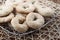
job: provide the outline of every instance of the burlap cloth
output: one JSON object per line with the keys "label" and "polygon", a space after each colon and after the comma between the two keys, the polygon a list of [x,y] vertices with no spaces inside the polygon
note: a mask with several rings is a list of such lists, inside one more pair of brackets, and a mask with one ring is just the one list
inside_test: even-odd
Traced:
{"label": "burlap cloth", "polygon": [[[25,33],[21,34],[17,33],[16,34],[14,30],[12,33],[8,30],[4,29],[6,28],[0,27],[0,40],[60,40],[60,13],[59,15],[60,11],[60,4],[57,3],[60,3],[60,1],[58,0],[53,0],[45,1],[47,0],[42,0],[42,3],[46,4],[45,5],[50,7],[54,9],[56,14],[57,15],[53,15],[55,16],[51,18],[47,18],[47,23],[44,25],[45,26],[40,29],[33,31],[35,30]],[[53,1],[55,2],[52,2]]]}

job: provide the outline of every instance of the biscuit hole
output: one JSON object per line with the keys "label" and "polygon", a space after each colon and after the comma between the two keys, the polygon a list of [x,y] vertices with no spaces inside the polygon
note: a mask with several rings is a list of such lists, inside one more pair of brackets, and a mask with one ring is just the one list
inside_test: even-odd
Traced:
{"label": "biscuit hole", "polygon": [[23,8],[26,9],[25,5]]}
{"label": "biscuit hole", "polygon": [[24,10],[25,9],[29,8],[29,6],[23,6]]}
{"label": "biscuit hole", "polygon": [[19,21],[20,24],[23,24],[25,22],[23,21]]}
{"label": "biscuit hole", "polygon": [[22,1],[25,3],[27,1]]}
{"label": "biscuit hole", "polygon": [[34,1],[31,3],[34,4],[36,2]]}
{"label": "biscuit hole", "polygon": [[33,21],[37,20],[36,16],[33,20],[35,20]]}

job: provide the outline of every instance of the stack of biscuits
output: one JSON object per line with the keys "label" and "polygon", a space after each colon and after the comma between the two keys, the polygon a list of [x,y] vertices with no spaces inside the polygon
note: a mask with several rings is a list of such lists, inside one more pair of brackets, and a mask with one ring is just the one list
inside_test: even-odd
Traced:
{"label": "stack of biscuits", "polygon": [[5,3],[4,2],[1,6],[0,4],[0,24],[3,23],[1,24],[5,23],[10,22],[11,28],[12,26],[14,30],[21,33],[28,31],[29,28],[33,29],[37,29],[41,27],[43,24],[44,26],[45,21],[45,17],[49,17],[53,16],[54,12],[55,12],[54,9],[51,8],[47,6],[40,2],[42,1],[39,0],[6,0]]}

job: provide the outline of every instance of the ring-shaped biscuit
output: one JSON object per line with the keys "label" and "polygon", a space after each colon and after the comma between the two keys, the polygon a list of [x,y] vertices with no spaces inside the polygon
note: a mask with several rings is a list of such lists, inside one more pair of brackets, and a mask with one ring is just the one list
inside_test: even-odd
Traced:
{"label": "ring-shaped biscuit", "polygon": [[9,13],[13,11],[13,6],[11,2],[7,1],[6,2],[6,3],[0,6],[0,16],[5,16],[9,14]]}
{"label": "ring-shaped biscuit", "polygon": [[26,22],[29,27],[35,29],[40,28],[44,23],[44,17],[37,13],[34,13],[32,12],[28,14],[26,18]]}
{"label": "ring-shaped biscuit", "polygon": [[23,15],[17,14],[16,17],[13,18],[11,22],[12,27],[17,31],[21,33],[26,32],[28,29],[27,25],[25,21],[25,17],[21,16]]}
{"label": "ring-shaped biscuit", "polygon": [[35,9],[34,5],[32,3],[26,2],[21,4],[20,4],[16,7],[16,11],[22,13],[29,13],[34,11]]}
{"label": "ring-shaped biscuit", "polygon": [[14,9],[18,4],[20,4],[24,2],[24,0],[12,0]]}
{"label": "ring-shaped biscuit", "polygon": [[55,11],[49,7],[45,6],[43,3],[39,3],[37,0],[34,5],[35,5],[36,9],[40,15],[41,14],[43,16],[48,16],[49,17],[53,15]]}
{"label": "ring-shaped biscuit", "polygon": [[0,23],[1,23],[7,22],[14,18],[14,14],[12,13],[11,13],[6,17],[0,17]]}

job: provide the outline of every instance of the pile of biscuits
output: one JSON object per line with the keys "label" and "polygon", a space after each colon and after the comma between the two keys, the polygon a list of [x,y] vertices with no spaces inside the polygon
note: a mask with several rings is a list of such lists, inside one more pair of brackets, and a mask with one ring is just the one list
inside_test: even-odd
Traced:
{"label": "pile of biscuits", "polygon": [[43,17],[51,17],[54,13],[55,11],[51,8],[46,6],[38,0],[6,0],[5,3],[4,2],[1,6],[0,4],[0,24],[3,23],[5,23],[10,21],[11,26],[15,29],[13,30],[15,30],[21,33],[28,31],[29,28],[36,29],[40,28],[45,22],[45,18]]}

